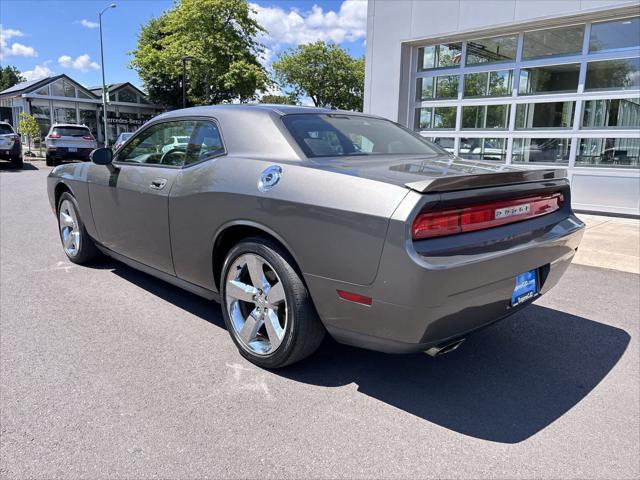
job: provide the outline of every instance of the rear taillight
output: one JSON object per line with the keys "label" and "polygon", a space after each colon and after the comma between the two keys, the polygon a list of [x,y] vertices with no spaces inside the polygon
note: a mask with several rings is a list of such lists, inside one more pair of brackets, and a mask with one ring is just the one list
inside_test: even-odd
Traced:
{"label": "rear taillight", "polygon": [[84,135],[82,138],[86,140],[90,140],[93,141],[94,139],[95,138],[91,135]]}
{"label": "rear taillight", "polygon": [[57,139],[61,138],[61,135],[59,133],[53,132],[49,135],[50,140],[51,139]]}
{"label": "rear taillight", "polygon": [[14,135],[9,135],[8,138],[11,142],[16,143],[20,143],[20,136],[16,134],[12,134]]}
{"label": "rear taillight", "polygon": [[455,208],[436,211],[428,211],[420,213],[413,222],[412,229],[412,238],[416,240],[443,236],[485,229],[533,218],[553,212],[561,208],[564,200],[562,192],[548,195],[541,195],[510,200],[475,205],[465,208]]}

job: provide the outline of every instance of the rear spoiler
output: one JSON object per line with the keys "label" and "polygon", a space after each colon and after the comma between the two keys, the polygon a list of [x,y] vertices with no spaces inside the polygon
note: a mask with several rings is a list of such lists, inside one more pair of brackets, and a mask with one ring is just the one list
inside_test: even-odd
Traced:
{"label": "rear spoiler", "polygon": [[404,186],[421,193],[443,192],[500,186],[542,181],[562,179],[567,177],[567,173],[566,169],[546,169],[524,170],[509,171],[495,173],[452,176],[407,183]]}

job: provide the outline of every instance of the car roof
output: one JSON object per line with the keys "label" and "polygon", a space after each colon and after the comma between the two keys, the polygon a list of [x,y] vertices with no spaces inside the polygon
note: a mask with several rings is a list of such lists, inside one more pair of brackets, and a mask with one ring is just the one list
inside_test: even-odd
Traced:
{"label": "car roof", "polygon": [[53,124],[51,128],[60,127],[72,127],[89,128],[85,125],[78,124],[60,123],[55,123],[57,124]]}
{"label": "car roof", "polygon": [[160,115],[154,119],[178,116],[215,116],[221,113],[262,112],[274,114],[281,116],[292,114],[337,114],[360,115],[369,117],[382,118],[374,115],[351,111],[317,107],[293,105],[248,103],[246,104],[225,104],[195,107],[183,109],[173,110]]}

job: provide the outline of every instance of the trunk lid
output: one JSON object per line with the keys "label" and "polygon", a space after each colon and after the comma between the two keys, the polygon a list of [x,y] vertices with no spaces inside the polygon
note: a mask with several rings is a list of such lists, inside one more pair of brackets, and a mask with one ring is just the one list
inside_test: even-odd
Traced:
{"label": "trunk lid", "polygon": [[470,160],[465,160],[444,154],[431,155],[433,156],[401,155],[388,155],[372,157],[358,156],[325,158],[314,162],[314,167],[401,186],[423,193],[452,191],[508,185],[566,178],[566,170],[562,168],[529,169],[525,167]]}

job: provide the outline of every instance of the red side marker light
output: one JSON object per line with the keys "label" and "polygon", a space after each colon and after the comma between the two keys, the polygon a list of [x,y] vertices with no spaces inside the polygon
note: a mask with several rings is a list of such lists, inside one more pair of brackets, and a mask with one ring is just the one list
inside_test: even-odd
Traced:
{"label": "red side marker light", "polygon": [[338,296],[343,299],[346,300],[368,306],[372,306],[372,298],[350,292],[339,290],[337,290]]}

